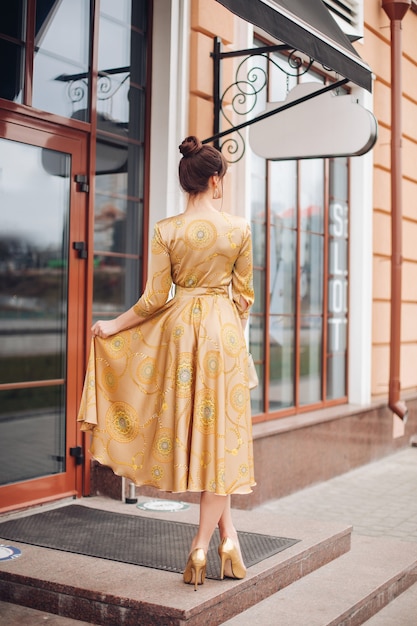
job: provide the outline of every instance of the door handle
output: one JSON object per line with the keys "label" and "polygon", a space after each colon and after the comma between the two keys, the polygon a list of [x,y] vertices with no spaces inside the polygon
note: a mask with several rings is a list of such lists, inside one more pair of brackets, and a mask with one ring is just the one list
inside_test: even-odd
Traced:
{"label": "door handle", "polygon": [[75,241],[77,242],[73,242],[73,249],[77,251],[78,255],[78,258],[83,259],[87,259],[88,253],[87,255],[86,243],[82,241]]}
{"label": "door handle", "polygon": [[81,446],[77,446],[73,447],[70,447],[69,450],[70,456],[74,457],[75,459],[75,463],[78,467],[78,465],[82,465],[84,460],[83,450],[82,450]]}
{"label": "door handle", "polygon": [[86,193],[89,191],[89,187],[88,178],[86,175],[81,175],[79,174],[74,176],[74,179],[77,185],[78,189],[78,191]]}

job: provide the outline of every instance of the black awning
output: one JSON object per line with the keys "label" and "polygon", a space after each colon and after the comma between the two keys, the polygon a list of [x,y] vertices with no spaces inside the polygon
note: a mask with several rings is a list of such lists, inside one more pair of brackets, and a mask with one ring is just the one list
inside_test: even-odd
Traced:
{"label": "black awning", "polygon": [[370,67],[363,61],[321,0],[216,0],[243,19],[267,32],[275,38],[290,47],[304,53],[327,68],[331,69],[341,76],[370,91],[372,90],[372,76]]}

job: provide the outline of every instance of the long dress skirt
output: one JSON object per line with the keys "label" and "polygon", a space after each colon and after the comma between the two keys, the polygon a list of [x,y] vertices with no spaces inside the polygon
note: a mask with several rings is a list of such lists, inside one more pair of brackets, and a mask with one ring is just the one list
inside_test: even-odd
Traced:
{"label": "long dress skirt", "polygon": [[[183,217],[168,219],[159,224],[152,245],[153,258],[152,277],[138,305],[138,325],[106,339],[93,337],[79,415],[82,430],[92,432],[91,453],[96,460],[139,485],[149,485],[168,492],[207,491],[222,495],[250,493],[254,484],[252,428],[248,379],[248,355],[238,307],[231,297],[227,281],[248,299],[252,299],[250,231],[235,217],[220,213],[210,222]],[[206,282],[205,286],[191,285],[190,272],[182,271],[181,262],[190,250],[200,264],[198,270]],[[171,275],[178,278],[175,296],[161,306],[149,304],[165,296],[171,282]],[[203,236],[208,233],[214,237],[206,243]],[[206,246],[202,263],[201,245]]]}

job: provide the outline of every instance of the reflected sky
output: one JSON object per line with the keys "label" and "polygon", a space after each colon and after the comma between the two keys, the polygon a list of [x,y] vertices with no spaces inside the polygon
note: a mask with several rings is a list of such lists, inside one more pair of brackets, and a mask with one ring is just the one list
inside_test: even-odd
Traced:
{"label": "reflected sky", "polygon": [[[42,152],[39,148],[8,140],[0,139],[0,238],[9,237],[23,239],[38,247],[46,248],[51,246],[55,247],[62,242],[65,212],[61,208],[67,204],[68,184],[68,179],[46,173],[41,160]],[[53,157],[56,153],[49,151]]]}

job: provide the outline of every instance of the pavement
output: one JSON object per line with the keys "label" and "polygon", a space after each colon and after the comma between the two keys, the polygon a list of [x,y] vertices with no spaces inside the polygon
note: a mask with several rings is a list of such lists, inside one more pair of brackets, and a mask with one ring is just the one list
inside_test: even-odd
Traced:
{"label": "pavement", "polygon": [[[256,517],[275,513],[300,519],[313,519],[318,521],[347,523],[353,525],[353,535],[388,538],[403,542],[417,543],[417,446],[410,446],[386,457],[319,484],[307,488],[285,497],[262,504],[251,512]],[[417,622],[417,582],[373,617],[366,622],[366,626],[415,626]],[[22,625],[35,626],[46,623],[55,626],[79,626],[86,623],[15,605],[0,602],[0,624],[6,626]]]}
{"label": "pavement", "polygon": [[[265,503],[256,509],[258,515],[262,515],[262,511],[275,512],[281,515],[292,515],[299,518],[327,521],[342,521],[353,526],[353,536],[363,536],[389,538],[405,542],[417,543],[417,446],[413,445],[386,457],[319,484],[307,488],[285,497]],[[417,582],[364,623],[367,626],[417,626]],[[245,626],[245,620],[240,620],[240,626]]]}
{"label": "pavement", "polygon": [[405,541],[417,542],[417,447],[409,447],[386,457],[319,484],[304,489],[288,496],[263,504],[256,509],[259,516],[264,511],[275,512],[281,515],[293,515],[300,518],[328,521],[339,521],[353,525],[353,534],[388,537]]}

